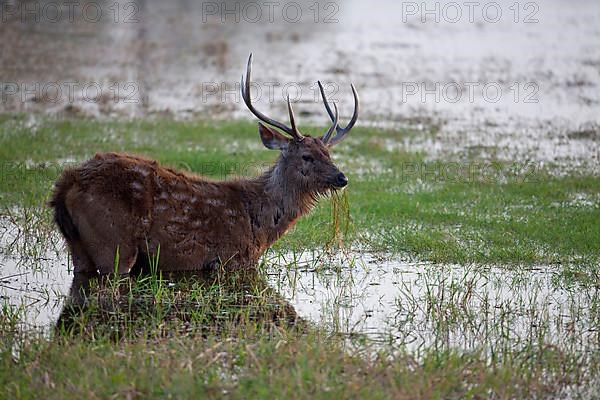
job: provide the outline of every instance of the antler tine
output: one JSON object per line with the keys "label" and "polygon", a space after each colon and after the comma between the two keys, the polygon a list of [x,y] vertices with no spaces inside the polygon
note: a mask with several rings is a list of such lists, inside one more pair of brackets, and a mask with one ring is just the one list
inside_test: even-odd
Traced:
{"label": "antler tine", "polygon": [[295,126],[295,121],[293,118],[293,111],[291,111],[291,106],[288,95],[288,106],[290,110],[290,117],[292,125],[292,129],[284,124],[268,117],[259,111],[252,105],[250,89],[251,83],[252,68],[253,54],[251,53],[248,60],[247,66],[246,77],[242,75],[241,82],[241,92],[243,100],[248,108],[257,118],[266,123],[279,129],[297,139],[303,138]]}
{"label": "antler tine", "polygon": [[[355,86],[351,84],[355,105],[353,116],[348,124],[345,128],[341,128],[338,124],[336,127],[336,135],[330,140],[329,145],[332,146],[342,140],[345,135],[350,131],[357,122],[360,108],[360,103],[358,94]],[[327,111],[333,123],[335,117],[328,102],[323,86],[319,80],[318,85]]]}
{"label": "antler tine", "polygon": [[296,125],[295,117],[291,102],[290,100],[289,93],[288,94],[287,98],[287,102],[288,108],[290,121],[292,130],[291,135],[298,140],[302,140],[303,136],[299,131]]}
{"label": "antler tine", "polygon": [[323,86],[319,80],[318,83],[318,84],[320,91],[326,110],[330,117],[333,122],[334,119],[334,115],[329,105]]}
{"label": "antler tine", "polygon": [[322,137],[322,141],[327,145],[329,141],[333,132],[335,131],[338,126],[338,109],[336,104],[334,101],[333,106],[334,104],[335,114],[334,119],[332,125],[329,129],[327,133]]}

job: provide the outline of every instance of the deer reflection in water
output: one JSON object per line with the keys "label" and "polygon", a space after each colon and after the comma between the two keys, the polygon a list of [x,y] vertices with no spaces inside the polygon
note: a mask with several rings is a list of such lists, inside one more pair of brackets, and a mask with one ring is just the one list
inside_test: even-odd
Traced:
{"label": "deer reflection in water", "polygon": [[232,324],[255,324],[259,326],[273,325],[304,330],[308,323],[298,316],[293,306],[275,290],[268,285],[265,274],[254,269],[231,271],[219,270],[187,271],[162,273],[146,269],[142,271],[131,271],[135,274],[126,278],[116,275],[106,275],[98,279],[79,279],[75,276],[68,298],[56,325],[56,333],[86,332],[97,333],[107,329],[119,335],[141,331],[155,325],[163,325],[166,334],[178,331],[188,331],[220,330]]}

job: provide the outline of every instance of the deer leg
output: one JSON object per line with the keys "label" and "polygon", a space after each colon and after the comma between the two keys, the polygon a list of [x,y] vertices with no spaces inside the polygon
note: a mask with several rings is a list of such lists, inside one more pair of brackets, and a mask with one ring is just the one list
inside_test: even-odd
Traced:
{"label": "deer leg", "polygon": [[56,330],[69,329],[73,326],[74,317],[79,314],[85,309],[87,298],[89,294],[90,284],[91,280],[98,277],[98,273],[80,241],[68,243],[71,253],[74,270],[74,276],[67,300],[56,323]]}
{"label": "deer leg", "polygon": [[98,272],[85,249],[81,241],[74,241],[69,243],[69,247],[71,251],[72,260],[74,269],[74,278],[69,295],[69,302],[72,306],[83,307],[86,298],[89,293],[89,281],[93,278],[98,277]]}
{"label": "deer leg", "polygon": [[82,241],[73,241],[68,244],[70,251],[75,274],[76,273],[83,273],[92,274],[97,271],[83,245]]}
{"label": "deer leg", "polygon": [[[97,267],[100,274],[105,275],[116,273],[120,275],[127,275],[135,264],[138,256],[138,249],[135,245],[126,243],[124,244],[114,244],[114,246],[103,248],[98,247],[90,252],[90,257],[95,266]],[[108,248],[114,248],[114,252],[105,250]],[[118,260],[118,266],[116,264]]]}
{"label": "deer leg", "polygon": [[81,196],[73,202],[71,213],[77,216],[75,224],[80,235],[82,244],[94,268],[102,275],[117,273],[121,275],[128,274],[131,268],[135,263],[138,252],[134,232],[136,223],[125,221],[134,220],[134,216],[127,212],[126,207],[121,204],[112,204],[109,209],[103,205],[114,203],[113,198],[106,198],[102,196],[94,197],[93,201],[85,196]]}

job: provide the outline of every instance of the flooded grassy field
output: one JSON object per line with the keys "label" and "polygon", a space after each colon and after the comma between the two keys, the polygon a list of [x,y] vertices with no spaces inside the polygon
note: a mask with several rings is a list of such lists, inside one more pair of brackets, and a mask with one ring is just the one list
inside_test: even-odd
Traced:
{"label": "flooded grassy field", "polygon": [[[594,399],[600,397],[600,43],[600,3],[594,0],[478,3],[372,1],[275,3],[270,17],[268,5],[258,2],[80,2],[72,10],[45,0],[36,2],[8,1],[0,7],[0,398],[225,398],[527,398]],[[270,115],[285,118],[285,95],[291,94],[305,133],[322,134],[327,120],[315,83],[320,78],[346,121],[351,110],[350,82],[356,83],[363,103],[359,125],[331,155],[350,180],[350,186],[333,199],[321,199],[316,209],[264,255],[256,272],[215,271],[205,276],[143,276],[94,282],[85,313],[69,312],[72,262],[46,205],[54,182],[64,168],[82,162],[100,151],[125,151],[145,155],[166,165],[218,179],[259,175],[277,156],[264,148],[239,94],[239,79],[249,52],[254,52],[256,104]]]}
{"label": "flooded grassy field", "polygon": [[[464,351],[482,351],[489,356],[525,346],[534,346],[540,342],[565,351],[579,351],[583,357],[598,357],[598,287],[561,283],[559,266],[534,266],[512,269],[495,266],[438,264],[406,261],[397,255],[381,253],[357,252],[336,255],[321,250],[286,253],[272,251],[265,258],[262,272],[266,277],[266,285],[276,291],[303,320],[309,321],[329,332],[350,337],[365,337],[374,343],[389,343],[416,354],[432,349],[460,349]],[[22,328],[51,332],[62,311],[71,281],[71,268],[67,254],[61,247],[53,250],[40,248],[40,253],[22,257],[26,236],[14,236],[19,228],[4,220],[3,248],[10,251],[3,254],[1,292],[5,302],[20,311]],[[164,285],[173,288],[178,282],[165,276]],[[190,307],[194,309],[202,305],[193,303]]]}
{"label": "flooded grassy field", "polygon": [[[600,201],[598,175],[577,167],[566,173],[563,165],[533,166],[527,163],[484,162],[475,157],[468,162],[431,160],[424,154],[415,152],[403,139],[424,133],[417,129],[356,128],[352,138],[335,150],[336,163],[347,173],[352,185],[334,200],[321,199],[318,208],[264,255],[257,274],[246,276],[224,272],[206,277],[181,278],[157,275],[96,285],[85,314],[62,317],[72,279],[70,260],[45,204],[59,171],[102,150],[121,149],[151,155],[163,163],[218,178],[229,176],[255,176],[274,160],[275,154],[259,148],[254,123],[189,121],[167,119],[119,121],[7,115],[2,119],[3,159],[0,282],[2,301],[3,379],[8,379],[10,370],[36,371],[5,383],[8,393],[21,397],[44,393],[55,398],[74,388],[83,396],[151,396],[205,394],[209,395],[260,396],[267,387],[285,397],[293,387],[302,394],[331,392],[338,396],[413,397],[515,397],[592,398],[597,394],[600,344],[599,280],[600,274]],[[181,387],[177,391],[171,379],[150,369],[154,362],[178,371]],[[70,368],[80,368],[91,359],[101,367],[89,369],[80,377],[68,377]],[[106,383],[117,369],[121,378]],[[49,368],[58,362],[65,367]]]}

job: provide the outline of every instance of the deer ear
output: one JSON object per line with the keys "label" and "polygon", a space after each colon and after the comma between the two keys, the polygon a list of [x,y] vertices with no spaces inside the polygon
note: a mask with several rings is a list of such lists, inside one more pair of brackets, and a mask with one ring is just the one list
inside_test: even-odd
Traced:
{"label": "deer ear", "polygon": [[288,145],[290,140],[277,131],[266,126],[259,122],[259,133],[262,141],[265,147],[269,149],[277,150],[281,150],[286,149]]}

